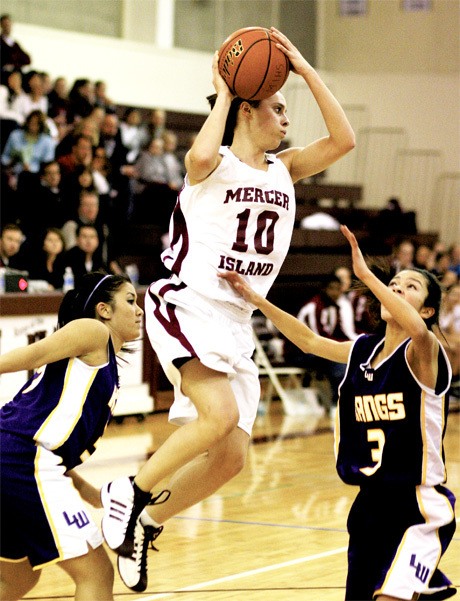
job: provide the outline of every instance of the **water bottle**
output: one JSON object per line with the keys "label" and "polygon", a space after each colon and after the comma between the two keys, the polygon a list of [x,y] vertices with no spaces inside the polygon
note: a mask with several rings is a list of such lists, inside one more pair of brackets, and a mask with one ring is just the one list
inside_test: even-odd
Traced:
{"label": "water bottle", "polygon": [[65,293],[70,290],[74,289],[74,275],[72,270],[69,266],[65,268],[63,287],[63,292]]}
{"label": "water bottle", "polygon": [[6,270],[5,267],[1,267],[0,270],[0,294],[6,293],[5,292],[5,274]]}
{"label": "water bottle", "polygon": [[130,264],[125,267],[126,274],[129,278],[134,287],[137,288],[137,287],[139,283],[139,272],[138,268],[136,264]]}

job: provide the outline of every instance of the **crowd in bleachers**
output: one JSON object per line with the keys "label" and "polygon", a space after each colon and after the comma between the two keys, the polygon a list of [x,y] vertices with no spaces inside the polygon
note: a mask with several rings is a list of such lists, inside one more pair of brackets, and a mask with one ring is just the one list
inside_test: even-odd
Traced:
{"label": "crowd in bleachers", "polygon": [[[13,224],[21,234],[23,242],[14,257],[9,258],[2,252],[2,264],[29,272],[29,279],[45,279],[53,289],[62,287],[64,269],[80,246],[82,230],[92,230],[97,236],[97,248],[90,253],[80,248],[80,262],[89,270],[100,267],[117,273],[124,268],[117,260],[124,252],[123,240],[130,223],[156,223],[166,233],[171,211],[184,177],[183,158],[178,152],[176,132],[167,130],[166,112],[158,109],[151,110],[145,119],[145,113],[134,107],[121,110],[108,96],[105,82],[79,78],[70,85],[65,76],[59,77],[53,82],[47,73],[29,68],[32,60],[11,36],[11,18],[4,14],[1,19],[2,35],[2,68],[0,92],[1,148],[1,224],[11,232]],[[62,234],[61,251],[53,259],[45,249],[51,229]]]}

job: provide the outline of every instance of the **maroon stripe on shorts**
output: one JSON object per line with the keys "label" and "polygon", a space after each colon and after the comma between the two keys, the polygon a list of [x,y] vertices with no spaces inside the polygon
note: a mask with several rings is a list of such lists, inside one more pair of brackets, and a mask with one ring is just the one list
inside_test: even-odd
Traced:
{"label": "maroon stripe on shorts", "polygon": [[[158,297],[149,290],[148,293],[155,305],[154,316],[167,332],[171,336],[178,340],[183,347],[194,357],[198,357],[192,345],[181,330],[180,324],[175,311],[176,306],[172,303],[166,301],[166,309],[168,317],[165,317],[160,310],[161,303]],[[160,289],[159,294],[162,296],[170,290],[179,290],[187,287],[185,284],[174,284],[170,283],[165,285]]]}

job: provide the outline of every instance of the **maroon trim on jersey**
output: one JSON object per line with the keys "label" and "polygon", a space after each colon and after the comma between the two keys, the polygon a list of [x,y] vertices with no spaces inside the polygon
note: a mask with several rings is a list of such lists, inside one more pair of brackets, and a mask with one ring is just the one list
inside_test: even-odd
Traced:
{"label": "maroon trim on jersey", "polygon": [[[175,305],[169,302],[166,302],[166,310],[168,315],[168,319],[161,313],[160,309],[161,303],[158,297],[149,290],[148,293],[155,305],[154,316],[167,332],[170,335],[179,341],[182,346],[194,357],[198,357],[192,345],[181,330],[180,324],[176,314],[175,313]],[[162,297],[170,290],[178,290],[186,288],[186,284],[170,284],[165,285],[160,289],[159,293]]]}
{"label": "maroon trim on jersey", "polygon": [[181,270],[182,263],[188,253],[189,245],[189,240],[187,226],[180,204],[180,192],[173,213],[173,233],[170,248],[173,249],[175,244],[177,244],[180,238],[182,238],[182,244],[176,259],[171,268],[172,273],[179,275]]}

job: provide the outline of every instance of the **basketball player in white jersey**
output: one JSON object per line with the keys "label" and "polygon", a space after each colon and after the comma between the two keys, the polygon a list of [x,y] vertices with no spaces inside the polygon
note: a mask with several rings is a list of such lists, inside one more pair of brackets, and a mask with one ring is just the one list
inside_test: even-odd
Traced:
{"label": "basketball player in white jersey", "polygon": [[350,243],[355,274],[380,303],[380,319],[385,327],[382,333],[360,335],[356,341],[337,342],[316,334],[303,323],[276,307],[254,291],[240,275],[234,272],[221,272],[220,277],[229,281],[242,296],[261,310],[281,332],[304,352],[346,364],[346,372],[339,388],[339,399],[335,430],[335,448],[338,474],[345,483],[360,487],[347,521],[349,535],[348,568],[345,596],[346,601],[377,599],[381,601],[447,599],[457,592],[438,566],[455,532],[455,495],[444,486],[447,478],[443,442],[448,413],[448,395],[451,379],[451,367],[445,351],[432,330],[438,323],[441,301],[441,286],[433,274],[425,270],[410,268],[397,273],[387,285],[378,279],[364,261],[355,237],[344,225],[342,231]]}
{"label": "basketball player in white jersey", "polygon": [[[317,102],[329,134],[305,147],[292,147],[275,154],[267,154],[286,138],[289,122],[285,100],[281,92],[257,102],[234,98],[218,72],[216,52],[213,63],[213,82],[216,92],[210,113],[185,159],[187,174],[171,219],[170,246],[162,255],[164,264],[171,272],[171,278],[153,282],[146,296],[146,320],[148,335],[166,374],[174,386],[175,396],[169,420],[181,425],[142,467],[132,483],[128,477],[117,480],[102,488],[102,500],[106,510],[102,525],[107,544],[119,553],[119,567],[123,580],[136,591],[146,587],[145,573],[141,575],[136,520],[160,480],[171,477],[169,500],[144,512],[142,522],[156,529],[169,518],[212,494],[241,470],[244,465],[260,395],[258,371],[251,358],[254,350],[250,320],[253,308],[216,275],[223,270],[235,270],[246,276],[261,295],[266,295],[278,273],[289,248],[295,215],[294,183],[325,169],[354,147],[354,133],[340,105],[316,72],[282,33],[272,28],[273,37],[290,61],[293,71],[304,80]],[[127,508],[114,519],[111,510],[115,506]]]}

